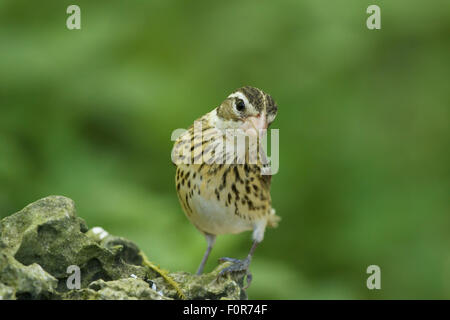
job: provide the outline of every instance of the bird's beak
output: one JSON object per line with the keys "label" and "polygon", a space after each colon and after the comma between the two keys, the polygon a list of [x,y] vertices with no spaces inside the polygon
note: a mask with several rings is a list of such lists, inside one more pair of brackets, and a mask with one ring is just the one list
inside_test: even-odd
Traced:
{"label": "bird's beak", "polygon": [[253,129],[258,133],[261,131],[259,130],[263,130],[267,129],[268,126],[266,117],[264,113],[262,113],[257,116],[249,117],[245,120],[246,124],[246,125],[249,129]]}
{"label": "bird's beak", "polygon": [[260,115],[257,117],[252,117],[248,118],[248,121],[250,121],[253,127],[257,130],[262,130],[267,129],[267,121],[265,116],[264,115]]}

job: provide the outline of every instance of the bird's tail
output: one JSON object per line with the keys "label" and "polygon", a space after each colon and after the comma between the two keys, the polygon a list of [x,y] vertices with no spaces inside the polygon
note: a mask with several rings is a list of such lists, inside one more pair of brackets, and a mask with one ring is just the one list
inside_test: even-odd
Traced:
{"label": "bird's tail", "polygon": [[275,209],[272,208],[271,214],[270,214],[268,218],[267,225],[269,227],[275,228],[277,227],[279,222],[281,219],[282,218],[274,213],[276,213]]}

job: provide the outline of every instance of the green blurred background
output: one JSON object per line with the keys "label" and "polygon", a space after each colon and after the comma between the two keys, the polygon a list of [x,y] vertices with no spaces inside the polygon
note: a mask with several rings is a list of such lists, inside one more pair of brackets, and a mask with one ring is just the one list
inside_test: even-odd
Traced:
{"label": "green blurred background", "polygon": [[[312,0],[282,1],[264,0],[240,1],[53,1],[37,2],[0,0],[0,218],[12,214],[31,202],[51,194],[67,195],[76,202],[78,213],[91,227],[99,225],[111,233],[134,240],[153,261],[170,270],[195,271],[206,247],[205,238],[185,219],[174,189],[174,167],[170,159],[172,130],[187,127],[197,118],[218,105],[232,90],[244,85],[258,86],[272,95],[280,107],[273,128],[280,128],[280,171],[272,179],[272,203],[283,220],[278,229],[268,229],[263,244],[258,248],[252,266],[254,280],[248,296],[257,299],[309,299],[450,298],[449,127],[450,1],[322,1]],[[212,270],[221,256],[245,257],[251,244],[249,233],[219,237],[206,270]],[[366,286],[366,268],[373,263],[381,267],[382,290],[369,291]],[[66,29],[66,9],[71,3],[81,6],[82,30]],[[371,3],[381,6],[382,30],[366,29],[366,9]]]}

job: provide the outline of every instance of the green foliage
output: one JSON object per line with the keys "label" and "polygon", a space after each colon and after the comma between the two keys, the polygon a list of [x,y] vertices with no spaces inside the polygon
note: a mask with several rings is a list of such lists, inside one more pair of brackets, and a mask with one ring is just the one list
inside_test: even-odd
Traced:
{"label": "green foliage", "polygon": [[[370,31],[365,26],[367,3],[355,0],[339,1],[153,1],[75,1],[81,7],[82,29],[69,31],[65,27],[67,1],[0,1],[0,218],[17,211],[27,204],[52,193],[74,198],[79,215],[91,226],[100,225],[112,233],[134,241],[165,269],[195,271],[207,243],[183,215],[175,194],[170,135],[175,128],[186,128],[198,117],[217,106],[232,90],[245,84],[260,87],[272,95],[279,105],[279,115],[272,128],[280,128],[280,172],[273,177],[272,194],[274,207],[283,219],[278,229],[267,231],[264,243],[257,249],[252,267],[254,282],[248,292],[251,298],[450,298],[450,264],[448,143],[450,46],[450,3],[446,1],[375,1],[381,8],[382,30]],[[220,236],[206,269],[212,270],[220,256],[244,257],[250,246],[250,234]],[[382,291],[373,292],[366,289],[366,268],[373,263],[382,267]]]}

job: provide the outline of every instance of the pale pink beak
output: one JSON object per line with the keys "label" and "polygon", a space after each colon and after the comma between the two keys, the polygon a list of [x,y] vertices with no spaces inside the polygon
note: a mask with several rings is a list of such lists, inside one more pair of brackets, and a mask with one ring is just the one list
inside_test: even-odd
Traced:
{"label": "pale pink beak", "polygon": [[249,121],[252,123],[256,130],[260,130],[267,129],[267,123],[265,115],[260,115],[257,117],[250,117],[246,120]]}
{"label": "pale pink beak", "polygon": [[266,118],[264,111],[263,113],[257,116],[249,117],[245,120],[243,125],[242,128],[243,130],[249,133],[252,133],[256,135],[262,130],[266,130],[268,126]]}

